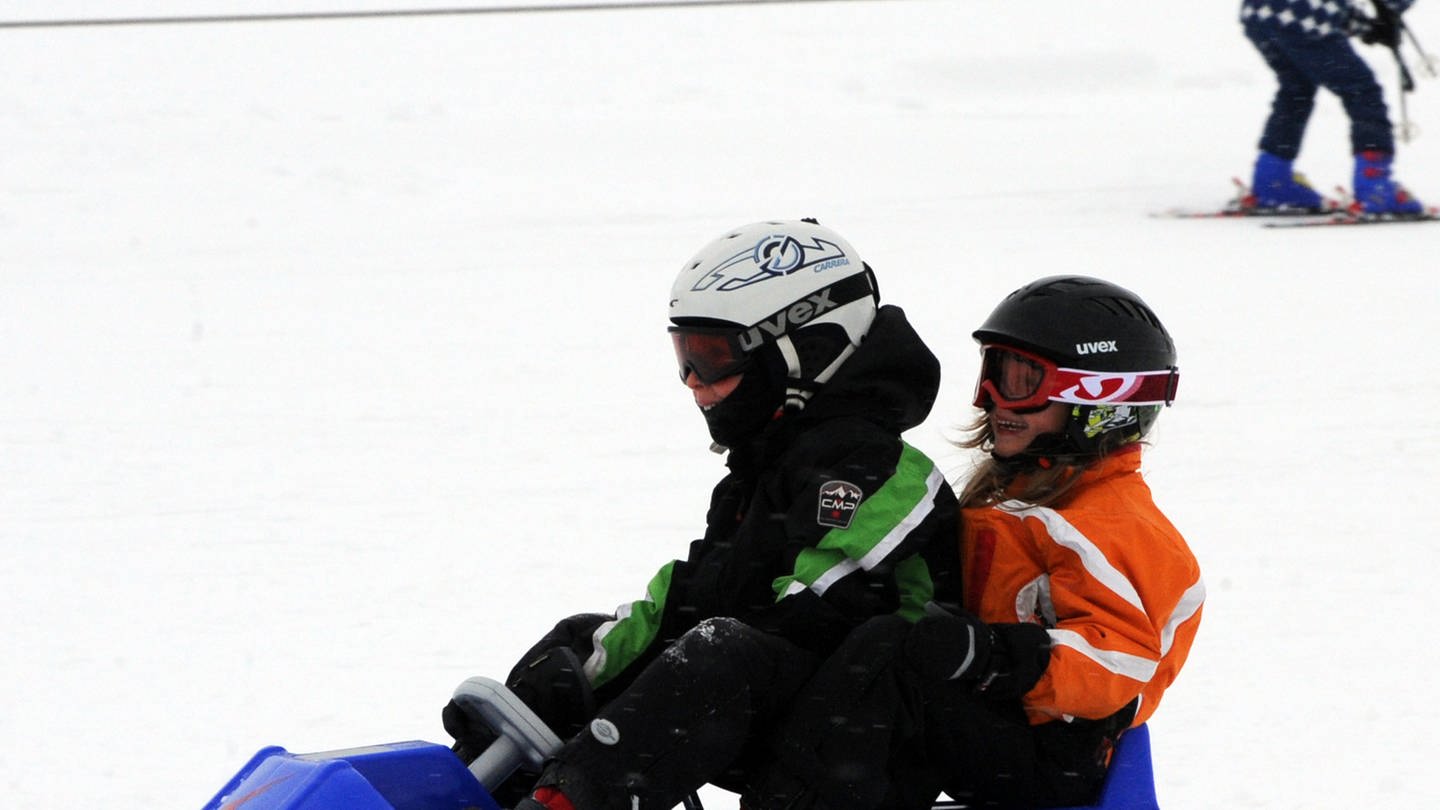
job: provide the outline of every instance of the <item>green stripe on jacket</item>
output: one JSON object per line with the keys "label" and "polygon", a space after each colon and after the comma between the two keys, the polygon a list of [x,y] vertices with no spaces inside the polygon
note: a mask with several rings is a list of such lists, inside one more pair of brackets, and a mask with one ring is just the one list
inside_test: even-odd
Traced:
{"label": "green stripe on jacket", "polygon": [[[931,460],[919,450],[902,443],[902,452],[895,472],[874,494],[862,501],[848,527],[830,529],[815,547],[802,550],[790,575],[776,579],[773,585],[778,600],[809,588],[821,595],[836,581],[857,570],[870,570],[884,560],[933,509],[935,495],[944,478]],[[903,561],[894,568],[896,581],[901,590],[901,614],[909,618],[919,618],[921,607],[934,595],[928,565],[918,556]]]}
{"label": "green stripe on jacket", "polygon": [[647,598],[632,603],[618,611],[616,619],[602,625],[594,633],[595,646],[594,651],[583,667],[593,686],[598,686],[612,679],[643,653],[658,635],[675,564],[672,560],[661,568],[647,585]]}

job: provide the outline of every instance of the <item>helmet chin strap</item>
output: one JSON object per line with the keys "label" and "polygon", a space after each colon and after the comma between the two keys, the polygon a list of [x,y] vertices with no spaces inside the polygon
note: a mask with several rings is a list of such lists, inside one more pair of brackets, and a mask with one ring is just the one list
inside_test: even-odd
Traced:
{"label": "helmet chin strap", "polygon": [[789,335],[784,335],[777,340],[775,344],[786,364],[789,383],[787,387],[784,405],[785,410],[798,412],[804,409],[809,400],[838,370],[857,348],[854,344],[846,344],[831,362],[810,381],[803,378],[800,360]]}

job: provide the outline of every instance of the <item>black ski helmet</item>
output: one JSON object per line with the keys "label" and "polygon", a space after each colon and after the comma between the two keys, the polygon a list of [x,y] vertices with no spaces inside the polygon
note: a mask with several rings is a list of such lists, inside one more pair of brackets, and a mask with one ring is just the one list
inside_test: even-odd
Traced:
{"label": "black ski helmet", "polygon": [[1101,376],[1135,373],[1165,373],[1162,394],[1144,404],[1130,404],[1122,400],[1093,404],[1074,403],[1063,437],[1057,446],[1038,448],[1046,455],[1094,455],[1102,450],[1141,439],[1149,432],[1163,407],[1172,403],[1179,380],[1174,342],[1160,320],[1138,295],[1113,283],[1086,276],[1062,275],[1038,279],[1009,294],[972,335],[983,345],[1007,346],[1025,350],[1067,369],[1096,372]]}

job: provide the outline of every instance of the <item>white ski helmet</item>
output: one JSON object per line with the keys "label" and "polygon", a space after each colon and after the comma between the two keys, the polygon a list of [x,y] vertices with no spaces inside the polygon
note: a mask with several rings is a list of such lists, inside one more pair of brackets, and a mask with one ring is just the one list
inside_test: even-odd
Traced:
{"label": "white ski helmet", "polygon": [[681,336],[701,331],[730,341],[731,373],[763,350],[773,346],[782,360],[787,375],[786,407],[802,408],[811,395],[833,375],[864,338],[877,312],[879,296],[873,273],[847,241],[811,218],[797,221],[766,221],[737,228],[712,241],[684,264],[672,286],[669,310],[683,377],[691,370],[708,382],[706,370],[688,363]]}

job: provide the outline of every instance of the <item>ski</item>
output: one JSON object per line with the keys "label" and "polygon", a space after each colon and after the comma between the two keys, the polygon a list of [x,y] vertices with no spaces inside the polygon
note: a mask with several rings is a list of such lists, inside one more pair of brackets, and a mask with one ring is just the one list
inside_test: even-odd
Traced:
{"label": "ski", "polygon": [[1281,222],[1265,222],[1262,227],[1273,228],[1324,227],[1440,222],[1440,210],[1432,208],[1416,214],[1369,214],[1345,212],[1339,212],[1319,218]]}
{"label": "ski", "polygon": [[1152,218],[1190,219],[1266,218],[1296,220],[1333,216],[1342,210],[1340,201],[1324,199],[1325,208],[1319,209],[1285,207],[1263,208],[1257,207],[1255,197],[1245,183],[1238,178],[1231,178],[1236,188],[1236,196],[1219,209],[1190,209],[1178,207],[1150,213]]}
{"label": "ski", "polygon": [[1264,218],[1270,220],[1261,224],[1266,228],[1303,228],[1434,222],[1440,222],[1440,207],[1431,207],[1414,214],[1387,213],[1383,214],[1364,213],[1349,192],[1343,187],[1336,188],[1339,199],[1323,198],[1324,208],[1319,210],[1300,208],[1260,208],[1256,206],[1255,197],[1241,179],[1235,178],[1233,182],[1237,190],[1236,196],[1219,209],[1197,209],[1173,208],[1151,213],[1152,218],[1198,219]]}
{"label": "ski", "polygon": [[1343,187],[1336,187],[1336,193],[1340,196],[1341,208],[1322,217],[1300,221],[1264,223],[1264,227],[1270,228],[1303,227],[1328,227],[1391,224],[1431,222],[1440,221],[1440,207],[1430,206],[1417,213],[1366,213],[1350,191]]}
{"label": "ski", "polygon": [[1197,209],[1173,208],[1149,213],[1149,217],[1161,219],[1227,219],[1254,218],[1298,220],[1333,216],[1339,210],[1283,209],[1232,208],[1228,206],[1220,209]]}

